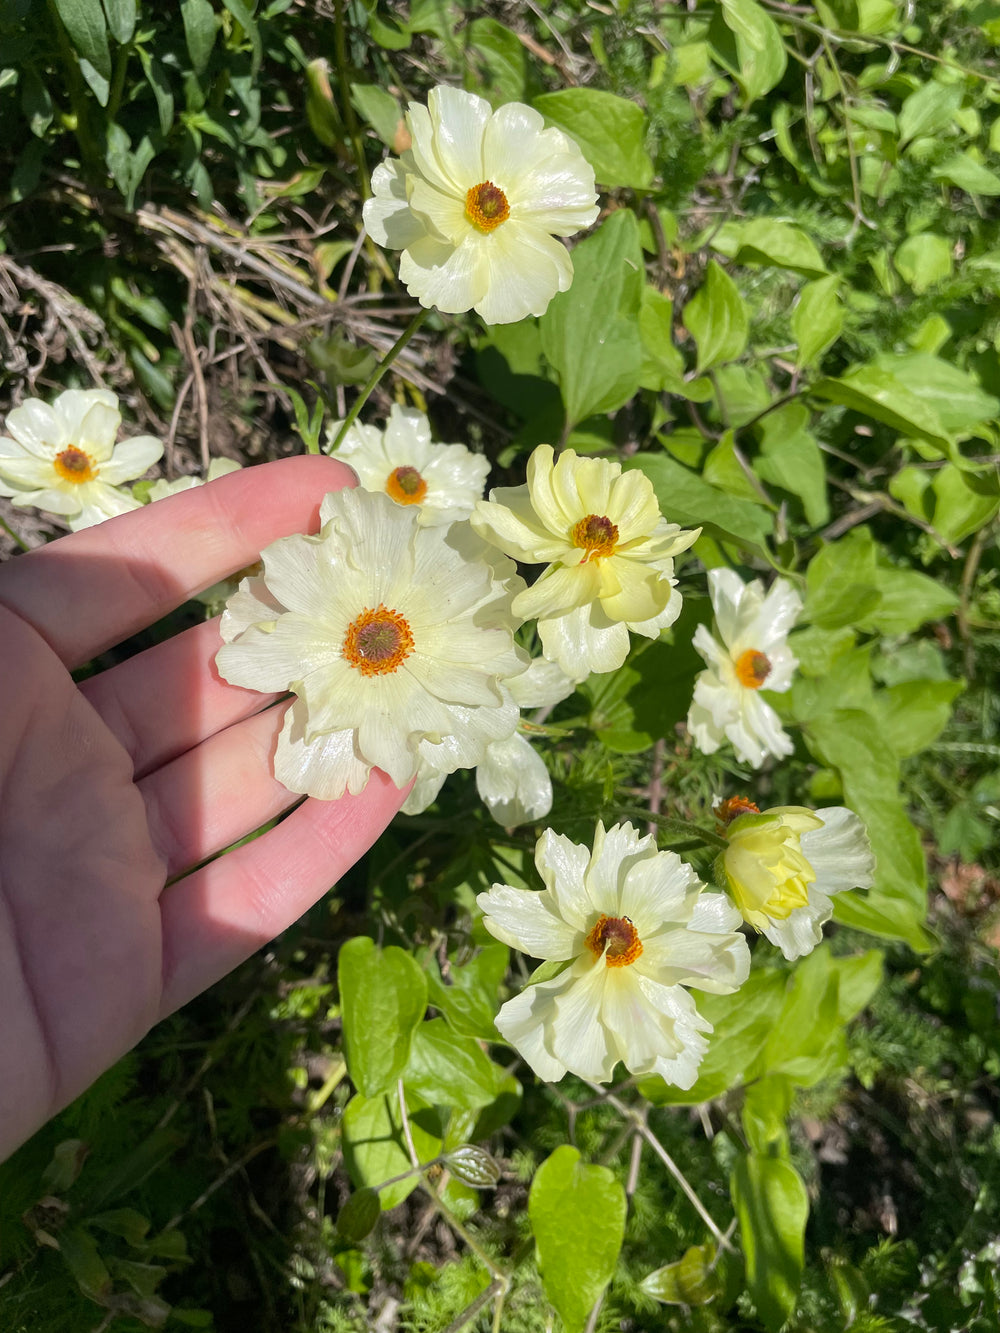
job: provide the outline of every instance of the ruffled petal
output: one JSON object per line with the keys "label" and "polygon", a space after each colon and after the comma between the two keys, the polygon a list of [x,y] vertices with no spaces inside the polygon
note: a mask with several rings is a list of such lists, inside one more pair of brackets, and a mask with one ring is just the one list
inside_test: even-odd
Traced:
{"label": "ruffled petal", "polygon": [[549,813],[552,802],[552,782],[544,762],[527,740],[516,732],[511,737],[488,746],[476,770],[477,790],[495,820],[504,827],[509,828],[540,819]]}
{"label": "ruffled petal", "polygon": [[477,903],[484,914],[484,925],[496,938],[534,958],[559,961],[576,957],[583,944],[580,931],[558,914],[550,894],[517,889],[506,885],[494,885],[490,890],[477,896]]}

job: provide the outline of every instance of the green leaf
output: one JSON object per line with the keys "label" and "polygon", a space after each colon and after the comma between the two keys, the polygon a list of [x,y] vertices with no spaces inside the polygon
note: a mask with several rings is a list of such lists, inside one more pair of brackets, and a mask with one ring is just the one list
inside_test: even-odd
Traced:
{"label": "green leaf", "polygon": [[510,101],[526,101],[527,64],[525,48],[515,33],[492,18],[484,17],[473,20],[468,29],[469,38],[468,53],[474,63],[483,67],[479,90],[497,106]]}
{"label": "green leaf", "polygon": [[252,53],[251,74],[257,74],[263,58],[263,46],[258,26],[251,9],[245,0],[221,0],[224,6],[241,27],[250,44]]}
{"label": "green leaf", "polygon": [[946,237],[928,232],[923,232],[910,237],[897,248],[893,260],[896,269],[916,294],[921,294],[937,283],[950,277],[953,271],[952,244]]}
{"label": "green leaf", "polygon": [[653,179],[653,164],[645,149],[645,114],[636,103],[603,91],[586,87],[577,87],[542,94],[531,103],[547,120],[573,138],[594,170],[597,181],[607,187],[628,187],[645,190]]}
{"label": "green leaf", "polygon": [[873,363],[855,367],[836,379],[822,378],[812,389],[812,393],[826,401],[841,404],[873,419],[885,423],[902,434],[925,439],[943,450],[948,449],[948,431],[930,403],[924,401],[890,370]]}
{"label": "green leaf", "polygon": [[839,338],[843,324],[844,314],[838,295],[839,278],[834,274],[807,284],[802,288],[792,314],[792,333],[798,345],[797,367],[801,368],[818,364],[824,352]]}
{"label": "green leaf", "polygon": [[904,634],[914,631],[924,624],[952,614],[960,604],[957,594],[937,581],[917,571],[893,566],[880,559],[875,568],[875,587],[880,595],[878,604],[853,622],[864,629],[894,635]]}
{"label": "green leaf", "polygon": [[758,264],[787,269],[811,276],[827,274],[826,266],[812,239],[797,225],[775,218],[762,217],[744,221],[727,222],[711,238],[711,247],[739,264]]}
{"label": "green leaf", "polygon": [[[395,97],[376,84],[351,83],[350,87],[352,103],[360,115],[375,131],[384,144],[392,150],[395,146],[399,130],[404,122],[401,108]],[[326,143],[327,147],[336,145]]]}
{"label": "green leaf", "polygon": [[777,1158],[751,1153],[738,1159],[730,1181],[731,1194],[738,1219],[750,1293],[758,1314],[767,1329],[777,1333],[794,1309],[801,1281],[804,1262],[804,1235],[809,1209],[805,1185],[790,1163]]}
{"label": "green leaf", "polygon": [[568,425],[573,426],[590,415],[615,410],[631,398],[639,388],[642,352],[637,323],[642,290],[644,267],[635,215],[624,208],[611,215],[594,234],[579,244],[573,252],[574,280],[568,292],[556,294],[539,323],[543,353],[558,376]]}
{"label": "green leaf", "polygon": [[692,1105],[713,1099],[742,1084],[768,1039],[785,1000],[787,975],[777,969],[755,968],[736,995],[697,994],[696,1001],[699,1011],[714,1027],[708,1038],[708,1049],[699,1067],[698,1079],[691,1089],[684,1090],[668,1084],[658,1076],[644,1077],[638,1085],[642,1094],[655,1105]]}
{"label": "green leaf", "polygon": [[943,730],[952,714],[951,703],[964,688],[963,681],[918,680],[898,683],[876,695],[874,712],[878,722],[880,735],[900,758],[916,754],[931,744]]}
{"label": "green leaf", "polygon": [[665,1266],[647,1275],[638,1285],[644,1293],[663,1303],[690,1306],[707,1305],[721,1293],[724,1285],[716,1262],[717,1252],[713,1245],[690,1246],[680,1260]]}
{"label": "green leaf", "polygon": [[756,0],[721,0],[721,19],[730,31],[735,45],[735,61],[732,50],[720,38],[715,21],[709,32],[716,56],[725,67],[735,74],[748,104],[767,93],[781,80],[787,66],[787,56],[780,32],[774,21]]}
{"label": "green leaf", "polygon": [[738,358],[746,347],[749,334],[749,322],[746,307],[734,282],[715,261],[708,262],[704,283],[685,307],[682,316],[684,325],[695,340],[697,347],[697,370],[702,371]]}
{"label": "green leaf", "polygon": [[[344,1108],[342,1127],[345,1166],[355,1185],[379,1190],[380,1205],[383,1211],[393,1208],[407,1198],[420,1181],[416,1173],[406,1175],[413,1167],[403,1130],[397,1095],[393,1092],[369,1099],[358,1093]],[[437,1157],[442,1147],[437,1113],[414,1093],[407,1092],[406,1101],[409,1129],[419,1164],[427,1165]],[[382,1189],[383,1183],[401,1175],[406,1177]]]}
{"label": "green leaf", "polygon": [[82,1293],[100,1304],[104,1304],[112,1291],[113,1283],[93,1238],[82,1226],[69,1226],[60,1231],[58,1238],[58,1248],[65,1262]]}
{"label": "green leaf", "polygon": [[801,498],[808,523],[816,528],[828,522],[829,514],[824,457],[817,441],[807,427],[811,415],[802,403],[792,402],[770,413],[760,421],[761,453],[754,463],[754,472],[766,483],[782,488]]}
{"label": "green leaf", "polygon": [[581,1333],[590,1312],[613,1276],[624,1235],[626,1200],[623,1187],[607,1167],[584,1164],[575,1148],[561,1145],[539,1168],[532,1182],[527,1206],[545,1293],[563,1321],[567,1333]]}
{"label": "green leaf", "polygon": [[884,973],[884,953],[880,950],[874,949],[857,956],[832,958],[831,962],[838,975],[838,1010],[841,1023],[847,1024],[866,1007],[881,985]]}
{"label": "green leaf", "polygon": [[857,928],[905,941],[918,951],[929,946],[923,925],[926,914],[926,870],[920,835],[900,800],[898,759],[880,738],[870,712],[851,709],[836,710],[807,723],[802,730],[808,745],[818,760],[839,771],[846,804],[859,815],[866,827],[876,856],[875,887],[866,894],[840,893],[834,899],[834,918]]}
{"label": "green leaf", "polygon": [[54,6],[74,47],[81,59],[81,70],[102,107],[108,104],[112,66],[107,34],[107,22],[100,0],[53,0]]}
{"label": "green leaf", "polygon": [[451,962],[447,972],[448,985],[444,984],[436,965],[429,960],[428,971],[429,1002],[440,1011],[456,1033],[486,1041],[497,1041],[497,1035],[493,1019],[497,1009],[500,988],[507,970],[509,952],[506,945],[495,942],[482,947],[473,958],[461,965]]}
{"label": "green leaf", "polygon": [[490,1105],[496,1098],[507,1073],[491,1061],[476,1038],[456,1034],[441,1017],[420,1024],[415,1030],[404,1077],[407,1089],[412,1089],[431,1104],[462,1110],[474,1110]]}
{"label": "green leaf", "polygon": [[704,481],[731,495],[753,502],[758,499],[758,491],[737,454],[734,432],[728,429],[706,455],[702,468],[702,474]]}
{"label": "green leaf", "polygon": [[857,623],[859,617],[869,614],[879,603],[880,595],[875,586],[876,548],[869,532],[851,532],[839,541],[824,544],[811,561],[806,573],[807,592],[802,619],[826,629],[836,629]]}
{"label": "green leaf", "polygon": [[624,462],[625,469],[635,467],[643,471],[652,481],[661,510],[668,520],[689,528],[699,526],[707,533],[722,541],[732,541],[747,549],[762,550],[772,530],[772,520],[767,511],[758,505],[726,494],[709,485],[697,474],[664,454],[644,454],[635,455]]}
{"label": "green leaf", "polygon": [[409,953],[394,945],[381,950],[368,937],[358,937],[345,943],[341,948],[338,960],[338,980],[343,1019],[345,1054],[351,1079],[360,1092],[370,1098],[393,1087],[406,1065],[414,1032],[423,1017],[427,1001],[426,976]]}
{"label": "green leaf", "polygon": [[136,0],[103,0],[104,7],[107,18],[108,29],[116,41],[121,44],[125,44],[131,41],[136,26],[137,12]]}
{"label": "green leaf", "polygon": [[828,949],[821,945],[798,963],[792,975],[781,1010],[774,1022],[767,1043],[753,1067],[753,1073],[781,1074],[799,1087],[811,1087],[847,1065],[847,1048],[838,1005],[838,975],[832,967]]}
{"label": "green leaf", "polygon": [[181,0],[181,12],[185,34],[185,40],[195,74],[200,77],[205,71],[208,65],[218,32],[218,19],[210,0]]}
{"label": "green leaf", "polygon": [[963,99],[963,86],[960,82],[944,84],[933,81],[922,85],[907,97],[902,106],[898,121],[900,150],[917,138],[934,134],[948,125]]}
{"label": "green leaf", "polygon": [[370,1187],[362,1187],[351,1194],[338,1213],[336,1223],[337,1232],[351,1243],[359,1243],[369,1235],[379,1220],[381,1209],[378,1193]]}
{"label": "green leaf", "polygon": [[156,101],[160,133],[165,136],[170,132],[173,123],[174,111],[174,100],[168,77],[164,65],[144,47],[140,45],[136,49],[149,86]]}
{"label": "green leaf", "polygon": [[671,300],[647,283],[643,288],[639,319],[639,329],[642,342],[643,356],[640,380],[640,386],[658,392],[666,391],[686,397],[690,386],[684,380],[685,366],[683,356],[673,342],[672,333],[673,304]]}
{"label": "green leaf", "polygon": [[925,418],[933,416],[935,423],[939,422],[949,438],[962,439],[989,430],[1000,409],[1000,399],[984,391],[972,375],[940,357],[917,351],[903,354],[881,353],[873,360],[873,366],[887,373],[917,401]]}
{"label": "green leaf", "polygon": [[1000,195],[1000,175],[987,168],[968,152],[962,152],[950,158],[945,162],[933,168],[932,175],[936,178],[947,182],[973,195],[983,195],[991,198]]}
{"label": "green leaf", "polygon": [[929,515],[937,531],[947,540],[958,543],[983,527],[1000,511],[1000,478],[995,471],[979,475],[966,472],[949,463],[935,473],[931,485],[934,501],[933,513]]}

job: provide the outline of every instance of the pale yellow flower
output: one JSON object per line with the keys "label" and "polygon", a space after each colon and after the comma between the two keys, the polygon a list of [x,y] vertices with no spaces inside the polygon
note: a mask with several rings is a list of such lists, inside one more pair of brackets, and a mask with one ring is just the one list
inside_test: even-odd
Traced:
{"label": "pale yellow flower", "polygon": [[410,149],[376,167],[372,180],[373,196],[363,205],[364,224],[377,244],[401,250],[400,278],[421,305],[453,313],[475,309],[488,324],[508,323],[543,314],[555,292],[568,290],[573,278],[572,259],[556,237],[571,235],[595,222],[598,212],[593,171],[572,139],[556,128],[545,128],[541,114],[525,105],[511,101],[494,112],[485,99],[453,87],[439,86],[430,91],[427,107],[412,102],[405,118],[412,142]]}
{"label": "pale yellow flower", "polygon": [[876,862],[863,824],[856,814],[844,807],[831,807],[816,811],[801,807],[778,807],[759,812],[750,802],[726,802],[717,809],[728,845],[716,860],[716,879],[725,886],[744,919],[780,949],[789,961],[809,953],[821,941],[823,924],[832,916],[831,895],[848,889],[872,887]]}
{"label": "pale yellow flower", "polygon": [[514,612],[526,620],[536,618],[544,653],[572,679],[581,680],[591,672],[609,672],[621,666],[629,651],[629,630],[654,639],[679,616],[682,601],[675,589],[673,557],[695,542],[701,530],[685,531],[662,518],[651,482],[640,470],[623,472],[619,462],[579,456],[570,448],[557,457],[550,445],[540,445],[528,461],[526,486],[492,490],[489,501],[480,501],[471,520],[475,529],[507,554],[526,563],[549,562],[537,581],[515,599]]}

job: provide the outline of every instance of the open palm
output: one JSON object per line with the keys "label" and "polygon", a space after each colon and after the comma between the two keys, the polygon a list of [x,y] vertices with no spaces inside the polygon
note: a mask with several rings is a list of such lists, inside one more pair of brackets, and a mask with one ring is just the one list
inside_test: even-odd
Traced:
{"label": "open palm", "polygon": [[271,756],[285,709],[270,698],[223,683],[212,665],[219,639],[216,621],[190,630],[76,686],[68,671],[167,613],[192,593],[253,562],[264,544],[293,531],[315,531],[321,496],[352,481],[349,471],[331,459],[301,458],[249,469],[59,540],[0,568],[0,1159],[82,1090],[164,1016],[201,991],[296,919],[375,841],[405,795],[376,771],[362,795],[327,803],[309,799],[268,833],[218,859],[204,861],[289,807],[296,799],[271,776]]}

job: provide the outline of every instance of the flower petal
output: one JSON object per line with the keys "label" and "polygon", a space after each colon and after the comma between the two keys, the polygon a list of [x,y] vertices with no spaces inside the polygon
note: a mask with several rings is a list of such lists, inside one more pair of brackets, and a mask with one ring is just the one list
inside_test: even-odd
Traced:
{"label": "flower petal", "polygon": [[829,807],[815,812],[823,822],[823,828],[806,831],[801,837],[802,850],[816,874],[816,889],[828,895],[856,888],[869,888],[873,886],[876,861],[864,825],[855,813],[843,807]]}
{"label": "flower petal", "polygon": [[567,960],[578,955],[583,943],[580,931],[560,915],[550,893],[518,889],[505,885],[494,884],[490,890],[477,896],[477,904],[484,913],[484,925],[497,939],[535,958],[550,960]]}

